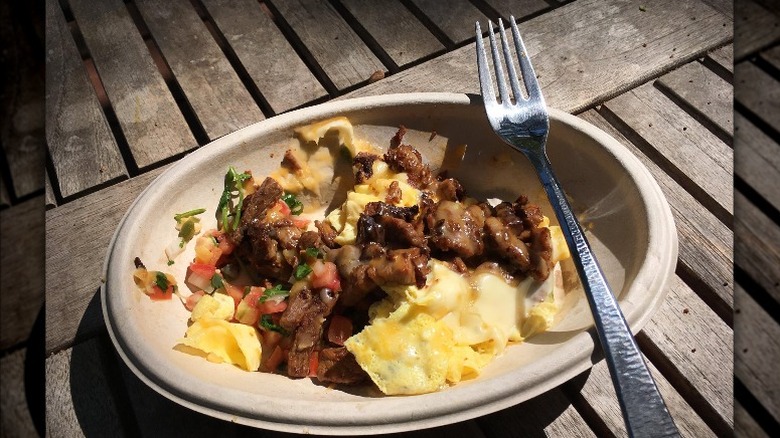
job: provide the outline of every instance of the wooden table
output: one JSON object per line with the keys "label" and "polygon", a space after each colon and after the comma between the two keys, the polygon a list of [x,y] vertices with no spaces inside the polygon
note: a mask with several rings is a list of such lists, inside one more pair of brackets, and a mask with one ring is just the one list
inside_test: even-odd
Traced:
{"label": "wooden table", "polygon": [[[780,14],[757,1],[740,2],[735,16],[732,2],[721,0],[659,0],[652,2],[617,0],[477,0],[473,1],[393,0],[371,3],[358,0],[179,0],[163,2],[148,0],[46,0],[46,184],[28,178],[24,168],[34,159],[2,138],[10,177],[0,179],[3,235],[16,235],[32,223],[10,219],[36,216],[36,205],[45,200],[45,324],[46,424],[52,436],[284,435],[217,420],[176,405],[144,385],[118,357],[105,329],[98,292],[105,252],[117,223],[140,191],[173,162],[222,135],[283,112],[335,99],[400,92],[435,91],[478,93],[473,32],[474,22],[516,16],[549,104],[582,117],[614,136],[645,164],[667,196],[677,224],[680,247],[676,273],[663,306],[636,338],[683,436],[729,436],[736,430],[748,436],[765,436],[780,420],[776,369],[754,352],[769,345],[774,358],[780,357],[780,326],[773,315],[780,301],[780,253],[769,238],[780,238],[780,191],[774,184],[780,168],[777,152],[780,129]],[[552,391],[514,407],[465,422],[408,434],[412,436],[624,436],[625,428],[604,361],[599,361],[588,371]],[[35,310],[20,310],[14,324],[3,324],[3,369],[20,369]],[[28,304],[23,295],[10,292],[3,275],[3,315]],[[737,89],[735,114],[732,109],[734,83],[761,83],[759,90]],[[4,260],[24,251],[4,240]],[[734,266],[734,232],[744,236],[736,245],[738,260]],[[19,427],[31,430],[20,412]],[[23,272],[15,264],[5,272]],[[735,340],[733,326],[741,325]]]}

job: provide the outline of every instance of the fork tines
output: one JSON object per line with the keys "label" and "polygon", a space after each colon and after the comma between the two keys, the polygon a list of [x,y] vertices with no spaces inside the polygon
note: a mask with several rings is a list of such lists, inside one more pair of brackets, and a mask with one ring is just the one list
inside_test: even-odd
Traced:
{"label": "fork tines", "polygon": [[[500,18],[498,24],[503,52],[503,56],[506,63],[506,67],[515,102],[523,100],[542,100],[542,95],[534,71],[514,18],[510,16],[510,22],[520,70],[528,97],[523,92],[515,68],[515,63],[502,21]],[[481,25],[476,21],[476,43],[480,84],[485,103],[496,103],[496,98],[483,40]],[[496,76],[500,103],[506,105],[512,104],[512,98],[509,94],[505,77],[503,62],[499,52],[492,21],[488,21],[489,37],[494,68]]]}

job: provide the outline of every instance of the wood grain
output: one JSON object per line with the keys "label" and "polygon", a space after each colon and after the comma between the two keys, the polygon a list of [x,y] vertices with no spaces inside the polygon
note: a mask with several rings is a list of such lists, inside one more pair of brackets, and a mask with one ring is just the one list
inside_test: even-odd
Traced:
{"label": "wood grain", "polygon": [[[607,364],[602,360],[596,364],[583,376],[587,379],[581,389],[577,390],[576,386],[571,381],[564,389],[575,390],[615,436],[627,436],[625,424]],[[712,437],[717,436],[686,401],[681,396],[672,385],[645,356],[644,358],[673,419],[683,437]]]}
{"label": "wood grain", "polygon": [[445,48],[424,25],[414,17],[412,13],[397,0],[385,1],[380,8],[374,3],[357,0],[341,0],[341,2],[355,18],[371,35],[399,67],[434,53]]}
{"label": "wood grain", "polygon": [[780,82],[771,76],[751,62],[743,62],[735,65],[735,100],[760,118],[773,129],[780,132]]}
{"label": "wood grain", "polygon": [[742,287],[738,286],[735,291],[735,336],[734,340],[737,353],[734,366],[735,375],[761,404],[773,416],[776,421],[780,421],[780,382],[777,378],[777,363],[780,358],[780,326],[777,321],[762,308]]}
{"label": "wood grain", "polygon": [[[577,0],[521,24],[519,28],[533,63],[548,105],[569,112],[576,113],[621,93],[728,42],[731,38],[731,21],[700,2],[679,2],[672,0],[658,0],[648,12],[641,12],[634,3],[611,0],[603,1]],[[469,44],[408,70],[403,71],[350,93],[346,97],[385,94],[402,90],[406,92],[442,91],[480,94],[474,44]],[[612,38],[602,38],[606,28]]]}
{"label": "wood grain", "polygon": [[740,192],[738,190],[735,194],[735,205],[739,213],[735,222],[735,234],[738,238],[735,245],[735,262],[741,268],[778,303],[780,303],[780,249],[776,243],[780,241],[780,227],[768,217]]}
{"label": "wood grain", "polygon": [[773,140],[739,113],[735,113],[735,142],[738,146],[735,150],[735,173],[748,184],[776,209],[780,210],[780,188],[777,183],[780,179],[780,145]]}
{"label": "wood grain", "polygon": [[6,207],[11,205],[11,199],[6,186],[4,178],[0,178],[0,208]]}
{"label": "wood grain", "polygon": [[326,0],[291,0],[272,2],[328,76],[338,90],[367,81],[374,72],[387,70],[379,60],[360,39],[331,5]]}
{"label": "wood grain", "polygon": [[678,277],[674,277],[667,296],[656,314],[643,330],[644,338],[639,339],[640,345],[648,356],[653,356],[648,350],[650,346],[661,354],[664,365],[673,369],[675,378],[668,377],[680,393],[689,398],[698,393],[703,399],[699,401],[705,406],[693,406],[704,416],[715,416],[707,421],[714,424],[715,431],[720,435],[731,433],[734,427],[733,418],[733,330],[729,327]]}
{"label": "wood grain", "polygon": [[107,366],[114,366],[105,362],[100,350],[106,351],[110,344],[105,335],[80,344],[73,348],[51,356],[46,359],[46,427],[51,436],[73,437],[78,436],[105,436],[126,437],[133,436],[133,432],[125,430],[120,419],[128,411],[118,409],[116,399],[112,391]]}
{"label": "wood grain", "polygon": [[136,4],[144,20],[167,62],[209,138],[214,139],[264,119],[264,115],[247,90],[199,16],[188,0],[175,0],[163,2],[148,0],[136,0]]}
{"label": "wood grain", "polygon": [[41,270],[44,262],[44,215],[43,194],[0,211],[0,278],[0,332],[0,351],[27,340],[36,317],[43,303],[44,293],[44,282]]}
{"label": "wood grain", "polygon": [[560,388],[556,388],[515,406],[478,418],[477,421],[486,436],[494,437],[540,436],[555,437],[591,437],[596,435]]}
{"label": "wood grain", "polygon": [[732,19],[734,14],[734,0],[701,0],[705,3],[709,5],[724,15]]}
{"label": "wood grain", "polygon": [[445,2],[434,0],[411,0],[414,5],[421,10],[423,14],[437,26],[449,39],[456,44],[475,37],[475,22],[480,20],[486,30],[488,17],[467,0],[453,0]]}
{"label": "wood grain", "polygon": [[118,146],[94,90],[87,77],[85,68],[57,0],[46,0],[47,21],[46,44],[48,48],[46,58],[46,137],[60,194],[66,198],[119,177],[127,176],[127,171]]}
{"label": "wood grain", "polygon": [[780,16],[768,10],[753,0],[740,0],[735,3],[734,32],[734,58],[737,63],[742,60],[780,40]]}
{"label": "wood grain", "polygon": [[502,18],[508,20],[510,16],[514,16],[515,20],[520,20],[529,15],[551,7],[549,3],[543,0],[487,0],[486,2],[500,14]]}
{"label": "wood grain", "polygon": [[55,207],[57,204],[56,198],[51,184],[48,172],[45,172],[45,184],[44,203],[46,208]]}
{"label": "wood grain", "polygon": [[0,14],[3,24],[0,28],[0,40],[3,44],[2,57],[3,80],[0,89],[0,147],[5,156],[10,178],[10,185],[5,189],[18,198],[30,195],[43,188],[42,168],[45,155],[44,132],[44,91],[41,85],[44,77],[44,66],[31,32],[26,31],[25,26],[31,26],[30,17],[12,15],[12,9],[21,9],[18,5],[6,2],[0,5]]}
{"label": "wood grain", "polygon": [[708,303],[723,317],[730,317],[733,310],[733,234],[729,229],[697,201],[636,146],[594,110],[589,110],[579,116],[603,130],[630,150],[652,174],[668,201],[672,210],[679,240],[679,262],[699,280],[710,292],[701,288],[697,292],[702,295],[709,296]]}
{"label": "wood grain", "polygon": [[[46,212],[46,352],[50,353],[70,346],[77,339],[91,338],[105,327],[97,293],[101,284],[103,264],[110,240],[118,223],[133,201],[148,184],[166,168],[161,168],[122,182],[96,193],[91,194]],[[73,254],[93,255],[74,263]],[[83,238],[84,229],[90,229],[90,238]],[[67,285],[67,293],[63,293],[63,285]]]}
{"label": "wood grain", "polygon": [[682,104],[684,108],[727,144],[731,144],[734,126],[733,115],[733,86],[699,62],[691,62],[674,71],[659,78],[655,85],[676,101]]}
{"label": "wood grain", "polygon": [[0,374],[2,378],[0,382],[0,410],[2,414],[0,418],[0,436],[11,438],[36,436],[37,432],[28,408],[24,385],[25,361],[26,349],[19,349],[0,358]]}
{"label": "wood grain", "polygon": [[275,113],[280,113],[327,95],[325,90],[271,19],[261,9],[260,5],[254,0],[202,0],[203,4],[256,86]]}
{"label": "wood grain", "polygon": [[646,141],[656,153],[652,158],[667,172],[680,181],[682,185],[726,224],[730,224],[733,219],[732,175],[733,171],[733,150],[673,103],[652,85],[648,83],[606,102],[603,106]]}
{"label": "wood grain", "polygon": [[167,86],[152,60],[147,47],[131,18],[124,3],[120,0],[109,0],[98,2],[83,0],[70,0],[70,6],[89,50],[137,166],[142,169],[155,163],[196,147],[197,143]]}

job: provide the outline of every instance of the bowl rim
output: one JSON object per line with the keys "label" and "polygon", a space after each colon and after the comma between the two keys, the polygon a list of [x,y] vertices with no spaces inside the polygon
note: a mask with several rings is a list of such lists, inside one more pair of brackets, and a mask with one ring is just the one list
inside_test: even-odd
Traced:
{"label": "bowl rim", "polygon": [[[594,356],[596,334],[593,327],[583,331],[565,343],[561,351],[572,359],[556,365],[555,374],[542,385],[507,386],[508,382],[498,391],[483,395],[479,401],[466,404],[441,392],[438,398],[447,402],[418,415],[391,415],[368,419],[351,417],[349,421],[327,421],[301,422],[292,417],[267,418],[247,410],[239,412],[221,408],[210,398],[194,396],[172,382],[154,374],[143,360],[128,353],[133,350],[122,333],[117,332],[113,319],[115,302],[108,290],[113,278],[112,267],[120,263],[113,259],[122,231],[133,218],[138,206],[159,181],[187,171],[191,162],[205,159],[213,150],[234,145],[263,134],[348,112],[397,106],[438,104],[471,106],[481,111],[482,101],[480,96],[460,93],[402,93],[337,100],[288,112],[253,124],[226,135],[194,151],[175,163],[155,178],[133,201],[118,224],[109,244],[103,270],[105,281],[100,288],[101,307],[110,338],[122,360],[139,379],[158,393],[179,404],[207,415],[251,426],[287,432],[341,435],[390,433],[439,426],[473,418],[506,408],[553,389],[591,367],[600,357],[599,352]],[[655,251],[653,272],[648,272],[647,260],[643,261],[634,279],[641,277],[648,282],[642,286],[658,291],[640,306],[636,305],[624,310],[624,314],[634,334],[645,325],[663,302],[674,273],[678,248],[677,235],[671,210],[659,186],[645,166],[628,149],[602,130],[573,115],[550,108],[550,121],[563,123],[572,129],[593,138],[624,167],[636,184],[645,205],[652,203],[655,207],[648,210],[648,235],[650,251]],[[528,373],[549,373],[550,363],[543,370],[539,363],[530,363]]]}

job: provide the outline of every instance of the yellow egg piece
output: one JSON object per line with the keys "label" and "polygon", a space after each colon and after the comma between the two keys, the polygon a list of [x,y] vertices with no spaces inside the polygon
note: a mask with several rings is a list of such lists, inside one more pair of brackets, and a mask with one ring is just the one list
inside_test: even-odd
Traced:
{"label": "yellow egg piece", "polygon": [[218,293],[213,293],[215,294],[202,296],[194,307],[190,317],[191,321],[197,321],[204,318],[227,320],[232,319],[234,313],[235,303],[234,299],[226,294]]}
{"label": "yellow egg piece", "polygon": [[180,344],[203,353],[210,361],[231,363],[247,371],[255,371],[259,368],[261,355],[261,344],[256,329],[248,325],[228,322],[222,319],[202,318],[194,322],[187,330],[184,338],[180,340]]}

